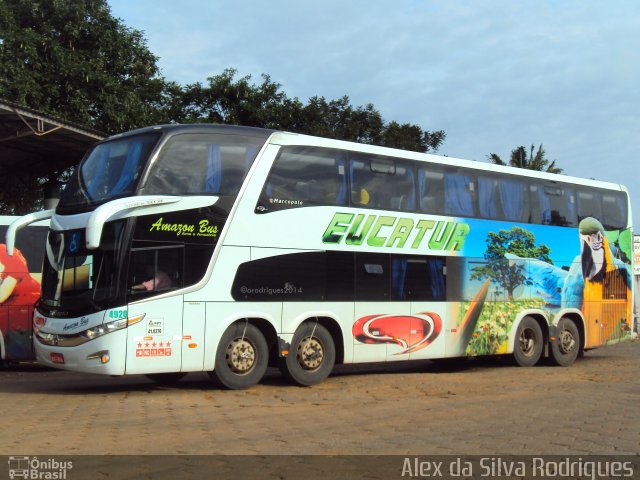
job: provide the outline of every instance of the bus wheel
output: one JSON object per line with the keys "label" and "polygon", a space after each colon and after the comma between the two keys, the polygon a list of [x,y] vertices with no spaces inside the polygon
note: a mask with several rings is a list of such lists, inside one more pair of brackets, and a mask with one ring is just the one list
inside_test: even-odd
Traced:
{"label": "bus wheel", "polygon": [[269,353],[265,338],[258,328],[248,323],[240,322],[230,326],[222,336],[216,354],[214,371],[209,374],[217,383],[226,388],[236,390],[248,388],[260,382],[266,371]]}
{"label": "bus wheel", "polygon": [[551,353],[550,357],[551,361],[554,365],[566,367],[571,365],[577,357],[579,352],[579,332],[574,322],[570,319],[566,318],[562,318],[558,323],[556,331],[556,337],[551,343]]}
{"label": "bus wheel", "polygon": [[187,374],[184,372],[172,372],[168,373],[147,374],[145,375],[148,379],[152,380],[157,383],[167,385],[176,383],[183,378]]}
{"label": "bus wheel", "polygon": [[516,341],[513,356],[517,365],[525,367],[534,366],[540,359],[543,349],[543,336],[541,328],[535,319],[531,317],[526,317],[521,321],[516,334]]}
{"label": "bus wheel", "polygon": [[326,328],[312,321],[303,323],[295,332],[289,350],[289,354],[280,361],[279,367],[283,375],[292,382],[302,386],[309,386],[317,384],[326,379],[331,372],[335,363],[336,353],[335,345],[332,336]]}

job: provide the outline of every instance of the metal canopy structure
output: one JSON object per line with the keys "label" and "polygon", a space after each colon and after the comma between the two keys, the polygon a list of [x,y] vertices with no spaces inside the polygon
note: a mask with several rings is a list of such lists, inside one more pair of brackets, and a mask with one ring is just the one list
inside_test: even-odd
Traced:
{"label": "metal canopy structure", "polygon": [[0,190],[21,176],[37,174],[41,179],[70,167],[77,165],[91,145],[105,137],[103,133],[95,131],[8,101],[0,99]]}

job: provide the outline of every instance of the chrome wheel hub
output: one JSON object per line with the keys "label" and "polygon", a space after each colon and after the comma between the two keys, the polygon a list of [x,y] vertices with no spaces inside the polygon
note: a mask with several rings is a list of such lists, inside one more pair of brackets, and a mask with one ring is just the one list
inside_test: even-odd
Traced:
{"label": "chrome wheel hub", "polygon": [[314,337],[305,337],[300,343],[298,347],[297,356],[298,361],[305,370],[316,370],[322,365],[324,358],[324,349],[322,343]]}
{"label": "chrome wheel hub", "polygon": [[231,342],[227,348],[226,357],[227,364],[233,372],[241,375],[250,372],[254,366],[256,361],[256,349],[254,345],[245,338],[238,338]]}

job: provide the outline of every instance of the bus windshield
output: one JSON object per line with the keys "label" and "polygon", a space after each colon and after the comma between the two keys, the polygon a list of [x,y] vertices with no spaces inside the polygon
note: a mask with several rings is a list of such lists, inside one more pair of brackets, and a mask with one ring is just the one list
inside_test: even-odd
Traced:
{"label": "bus windshield", "polygon": [[63,193],[59,206],[63,209],[67,207],[80,207],[98,204],[116,198],[129,196],[135,191],[138,181],[147,162],[148,156],[161,133],[149,133],[144,135],[129,136],[98,144],[90,152],[81,163],[75,175],[73,175]]}
{"label": "bus windshield", "polygon": [[162,132],[153,132],[118,138],[96,145],[84,159],[66,187],[58,206],[58,211],[68,213],[91,208],[114,199],[140,194],[154,195],[215,195],[232,197],[236,196],[248,171],[265,141],[264,137],[253,135],[206,133],[184,133],[170,134],[159,150],[156,159],[151,162],[151,154]]}
{"label": "bus windshield", "polygon": [[118,277],[120,258],[124,250],[122,246],[125,221],[107,223],[104,228],[100,248],[93,250],[85,250],[84,230],[75,230],[64,232],[50,231],[46,246],[46,251],[43,268],[41,307],[74,311],[80,309],[89,314],[87,306],[91,304],[96,312],[108,302],[114,301],[118,293]]}

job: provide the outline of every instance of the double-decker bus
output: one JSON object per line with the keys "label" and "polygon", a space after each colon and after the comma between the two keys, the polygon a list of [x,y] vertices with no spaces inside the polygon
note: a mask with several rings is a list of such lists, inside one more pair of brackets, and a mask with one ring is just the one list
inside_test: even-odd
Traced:
{"label": "double-decker bus", "polygon": [[14,232],[33,221],[50,217],[40,300],[34,315],[35,345],[39,362],[52,367],[113,375],[145,374],[159,381],[176,380],[187,372],[206,371],[223,386],[234,389],[250,387],[261,380],[268,365],[276,365],[294,384],[311,385],[323,381],[337,364],[511,354],[518,365],[533,366],[545,358],[558,365],[570,365],[580,352],[630,336],[632,318],[631,261],[631,217],[627,191],[620,185],[380,147],[262,129],[213,125],[173,125],[146,128],[111,137],[95,145],[81,162],[55,209],[25,217],[13,224],[6,237],[11,250]]}
{"label": "double-decker bus", "polygon": [[[40,283],[45,243],[48,231],[47,222],[40,222],[21,231],[17,237],[13,255],[9,256],[5,244],[0,244],[0,361],[6,363],[24,361],[31,361],[35,359],[32,338],[32,325],[34,306],[40,295]],[[5,236],[9,225],[19,217],[9,216],[0,216],[0,235]]]}

